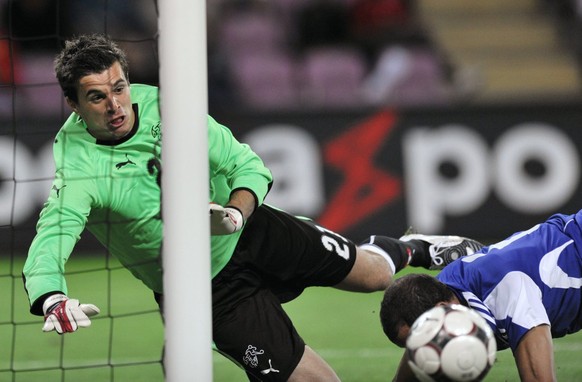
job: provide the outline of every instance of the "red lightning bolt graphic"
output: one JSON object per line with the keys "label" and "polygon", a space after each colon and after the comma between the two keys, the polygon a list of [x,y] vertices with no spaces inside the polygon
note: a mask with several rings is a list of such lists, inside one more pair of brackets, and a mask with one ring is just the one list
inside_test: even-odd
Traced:
{"label": "red lightning bolt graphic", "polygon": [[388,204],[401,193],[401,181],[381,170],[373,166],[373,156],[395,125],[396,117],[393,112],[386,111],[378,114],[328,143],[324,149],[326,162],[344,173],[345,181],[338,191],[332,198],[326,209],[318,219],[323,226],[339,232],[345,230],[358,223],[371,213],[375,212],[384,205]]}

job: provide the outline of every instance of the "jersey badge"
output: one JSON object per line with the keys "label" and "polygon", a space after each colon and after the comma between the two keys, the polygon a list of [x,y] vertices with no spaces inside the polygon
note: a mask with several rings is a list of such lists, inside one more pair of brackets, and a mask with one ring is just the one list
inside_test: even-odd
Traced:
{"label": "jersey badge", "polygon": [[153,138],[159,138],[161,134],[161,123],[158,122],[156,125],[152,126],[151,130],[151,134]]}

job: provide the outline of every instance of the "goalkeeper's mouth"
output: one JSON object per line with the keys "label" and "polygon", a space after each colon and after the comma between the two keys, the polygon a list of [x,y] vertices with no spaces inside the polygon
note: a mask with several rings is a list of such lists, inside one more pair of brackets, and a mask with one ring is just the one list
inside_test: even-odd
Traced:
{"label": "goalkeeper's mouth", "polygon": [[118,117],[116,117],[109,120],[108,124],[112,129],[110,130],[116,130],[123,126],[126,119],[124,115]]}
{"label": "goalkeeper's mouth", "polygon": [[109,119],[107,123],[107,129],[109,133],[113,137],[117,139],[121,138],[127,134],[131,130],[131,126],[129,126],[127,115],[121,115],[116,117]]}

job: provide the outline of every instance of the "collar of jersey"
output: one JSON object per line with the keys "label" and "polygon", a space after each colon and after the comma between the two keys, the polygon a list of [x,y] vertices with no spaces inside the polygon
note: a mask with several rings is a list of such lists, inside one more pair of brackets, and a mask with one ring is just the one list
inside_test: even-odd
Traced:
{"label": "collar of jersey", "polygon": [[124,143],[130,139],[135,135],[138,130],[139,126],[138,109],[138,104],[132,104],[132,108],[135,116],[134,120],[134,124],[130,132],[123,137],[117,140],[99,140],[101,139],[96,140],[96,144],[109,146],[113,146]]}

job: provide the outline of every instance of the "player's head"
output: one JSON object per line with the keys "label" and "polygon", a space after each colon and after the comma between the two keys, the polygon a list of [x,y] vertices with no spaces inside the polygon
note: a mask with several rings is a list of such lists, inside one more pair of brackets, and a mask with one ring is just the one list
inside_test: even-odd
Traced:
{"label": "player's head", "polygon": [[65,42],[65,46],[55,59],[55,70],[57,78],[65,96],[74,102],[78,102],[77,86],[80,79],[85,76],[95,73],[99,73],[111,67],[115,62],[119,63],[124,74],[126,81],[129,81],[128,64],[125,53],[107,36],[99,34],[93,34],[76,37]]}
{"label": "player's head", "polygon": [[410,328],[416,319],[423,313],[429,309],[440,303],[447,302],[455,299],[453,292],[444,284],[439,281],[435,278],[426,274],[410,274],[399,278],[390,286],[385,291],[381,305],[380,313],[380,317],[383,330],[391,342],[403,348]]}
{"label": "player's head", "polygon": [[64,49],[55,60],[55,70],[68,104],[84,123],[89,133],[98,140],[113,141],[121,139],[131,132],[136,118],[132,105],[131,94],[127,72],[127,62],[124,52],[118,48],[114,42],[102,35],[86,35],[67,41]]}

